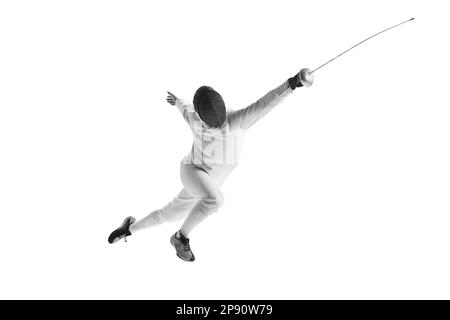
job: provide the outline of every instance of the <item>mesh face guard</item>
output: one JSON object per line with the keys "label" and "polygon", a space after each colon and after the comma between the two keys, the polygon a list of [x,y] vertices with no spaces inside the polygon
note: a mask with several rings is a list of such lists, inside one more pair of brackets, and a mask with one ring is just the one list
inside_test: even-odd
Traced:
{"label": "mesh face guard", "polygon": [[218,128],[222,127],[226,121],[227,117],[226,113],[226,109],[224,101],[220,94],[212,88],[208,86],[201,86],[196,92],[194,96],[194,107],[201,120],[211,127]]}

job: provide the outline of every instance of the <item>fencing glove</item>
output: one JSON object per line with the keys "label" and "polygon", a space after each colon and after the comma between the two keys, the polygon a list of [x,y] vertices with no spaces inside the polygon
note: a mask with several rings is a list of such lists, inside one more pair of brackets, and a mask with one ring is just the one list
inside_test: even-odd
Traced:
{"label": "fencing glove", "polygon": [[298,87],[302,87],[303,85],[300,80],[300,73],[297,73],[296,75],[288,79],[288,83],[290,88],[293,90]]}

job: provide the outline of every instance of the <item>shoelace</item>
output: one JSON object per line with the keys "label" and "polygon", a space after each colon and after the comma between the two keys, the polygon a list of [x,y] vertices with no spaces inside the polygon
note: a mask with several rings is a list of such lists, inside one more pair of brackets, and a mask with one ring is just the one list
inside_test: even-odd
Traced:
{"label": "shoelace", "polygon": [[128,224],[127,227],[126,231],[127,231],[124,236],[124,242],[127,242],[127,236],[132,234],[130,233],[129,228],[131,224]]}
{"label": "shoelace", "polygon": [[119,239],[125,238],[124,239],[124,241],[127,242],[127,236],[131,235],[131,233],[129,233],[129,230],[128,232],[120,236],[119,235]]}
{"label": "shoelace", "polygon": [[127,237],[131,235],[132,234],[128,231],[129,232],[125,233],[126,234],[122,237],[124,237],[124,241],[127,242]]}
{"label": "shoelace", "polygon": [[186,251],[190,251],[189,239],[184,237],[180,237],[179,239],[182,243],[183,245],[183,249]]}

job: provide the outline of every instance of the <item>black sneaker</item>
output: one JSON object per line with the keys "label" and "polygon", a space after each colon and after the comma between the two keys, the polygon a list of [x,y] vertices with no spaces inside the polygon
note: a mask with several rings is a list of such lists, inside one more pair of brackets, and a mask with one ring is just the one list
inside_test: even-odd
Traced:
{"label": "black sneaker", "polygon": [[180,232],[175,233],[170,239],[170,243],[173,245],[176,250],[177,256],[181,259],[185,261],[194,261],[195,257],[193,253],[190,248],[189,242],[189,238],[187,238]]}
{"label": "black sneaker", "polygon": [[126,237],[131,235],[131,231],[130,233],[129,228],[136,220],[135,218],[130,216],[126,218],[119,228],[118,228],[111,233],[107,241],[111,244],[116,242],[123,238],[124,238],[126,243]]}

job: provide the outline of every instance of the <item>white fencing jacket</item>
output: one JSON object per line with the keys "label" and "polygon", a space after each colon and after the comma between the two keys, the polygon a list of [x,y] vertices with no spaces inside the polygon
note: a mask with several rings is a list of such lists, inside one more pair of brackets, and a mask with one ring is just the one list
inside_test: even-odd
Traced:
{"label": "white fencing jacket", "polygon": [[248,107],[238,110],[227,111],[227,120],[221,128],[214,128],[210,127],[202,121],[194,109],[193,104],[181,99],[177,99],[176,105],[193,132],[194,140],[190,153],[183,159],[182,163],[194,165],[214,176],[220,179],[225,177],[238,163],[245,133],[247,129],[264,116],[283,100],[286,96],[292,93],[287,81],[269,92]]}

